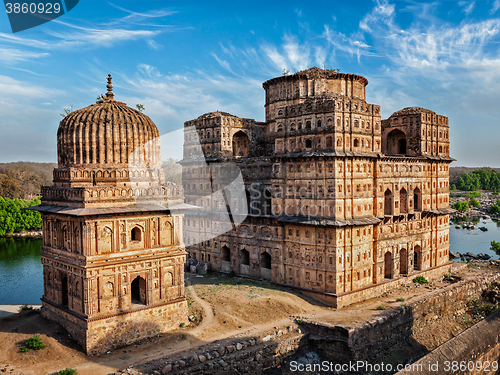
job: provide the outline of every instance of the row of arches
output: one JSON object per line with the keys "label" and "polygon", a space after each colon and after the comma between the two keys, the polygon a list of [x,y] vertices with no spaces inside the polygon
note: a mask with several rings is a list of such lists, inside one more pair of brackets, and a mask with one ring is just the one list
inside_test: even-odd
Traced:
{"label": "row of arches", "polygon": [[[422,249],[420,245],[416,245],[413,250],[413,259],[409,259],[408,252],[406,248],[401,249],[399,253],[399,275],[407,275],[411,270],[412,264],[415,271],[423,270],[423,256]],[[389,251],[387,251],[384,256],[384,278],[389,279],[393,278],[394,272],[395,270],[393,266],[393,254]]]}
{"label": "row of arches", "polygon": [[399,191],[399,203],[394,201],[394,196],[391,190],[387,189],[384,194],[384,214],[389,216],[394,215],[394,209],[399,208],[399,214],[408,213],[409,209],[413,204],[414,211],[422,211],[422,195],[420,190],[417,186],[413,191],[413,201],[409,201],[407,189],[403,188]]}
{"label": "row of arches", "polygon": [[[260,264],[261,268],[267,269],[271,269],[272,262],[272,258],[270,254],[266,251],[265,251],[260,254]],[[250,265],[250,255],[249,251],[244,248],[239,251],[239,256],[240,264],[248,266]],[[231,262],[231,252],[228,246],[222,246],[221,257],[222,261]]]}

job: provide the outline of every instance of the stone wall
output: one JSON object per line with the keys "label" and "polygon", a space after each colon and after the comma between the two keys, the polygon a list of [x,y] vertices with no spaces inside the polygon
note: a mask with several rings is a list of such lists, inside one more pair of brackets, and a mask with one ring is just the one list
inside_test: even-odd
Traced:
{"label": "stone wall", "polygon": [[320,322],[308,321],[303,322],[304,327],[309,333],[309,340],[312,347],[316,349],[324,358],[335,363],[345,363],[349,361],[364,360],[369,361],[388,353],[392,348],[406,344],[412,340],[412,328],[415,322],[421,319],[425,319],[427,315],[439,316],[445,313],[450,309],[455,310],[465,309],[468,301],[474,298],[479,298],[489,283],[500,280],[500,274],[494,274],[460,282],[430,293],[423,298],[408,305],[386,311],[378,317],[371,320],[359,326],[348,327],[340,326],[330,326]]}
{"label": "stone wall", "polygon": [[92,319],[86,319],[68,311],[64,311],[44,301],[42,305],[42,315],[47,318],[56,321],[63,326],[82,347],[86,353],[91,355],[100,354],[110,350],[131,344],[141,339],[151,337],[160,333],[168,332],[178,327],[182,323],[187,323],[187,300],[183,299],[170,302],[157,306],[142,308],[118,314],[111,314],[105,317]]}
{"label": "stone wall", "polygon": [[[224,375],[229,374],[260,374],[269,369],[274,368],[284,363],[296,353],[298,349],[307,345],[307,337],[295,324],[272,331],[263,337],[242,337],[218,341],[169,357],[165,360],[151,361],[136,368],[144,373],[181,374],[185,375],[210,374]],[[121,374],[130,374],[125,369]]]}
{"label": "stone wall", "polygon": [[[282,366],[285,370],[287,361],[300,350],[315,350],[324,360],[342,364],[358,361],[373,361],[385,357],[398,347],[419,345],[412,336],[412,328],[418,320],[432,316],[444,314],[449,309],[464,309],[470,299],[479,297],[489,283],[500,280],[500,274],[481,276],[473,280],[465,280],[427,294],[422,298],[407,306],[391,309],[364,323],[347,327],[342,325],[332,325],[305,319],[297,319],[298,324],[276,328],[272,333],[256,337],[240,337],[221,340],[159,360],[146,363],[137,367],[138,373],[189,374],[262,374],[265,370]],[[497,360],[500,353],[499,335],[499,312],[484,321],[490,331],[484,343],[476,345],[478,338],[473,341],[465,340],[475,360]],[[482,337],[478,332],[488,332],[482,327],[475,335]],[[119,374],[129,374],[127,371]]]}
{"label": "stone wall", "polygon": [[[400,371],[395,375],[405,375],[416,374],[421,375],[441,373],[452,373],[457,375],[494,374],[500,374],[499,368],[500,364],[500,312],[499,310],[482,321],[473,326],[456,337],[443,344],[430,353],[414,363],[411,369]],[[490,371],[485,371],[487,365]],[[452,371],[445,371],[449,367]],[[491,363],[496,361],[496,365]],[[463,368],[459,369],[462,364]]]}
{"label": "stone wall", "polygon": [[449,263],[444,265],[431,268],[427,270],[414,273],[407,277],[402,277],[363,288],[354,291],[337,294],[324,293],[324,294],[307,291],[301,291],[336,308],[340,308],[361,301],[379,296],[403,284],[407,285],[412,283],[413,277],[422,276],[431,281],[442,278],[445,273],[450,272],[452,265],[453,264]]}

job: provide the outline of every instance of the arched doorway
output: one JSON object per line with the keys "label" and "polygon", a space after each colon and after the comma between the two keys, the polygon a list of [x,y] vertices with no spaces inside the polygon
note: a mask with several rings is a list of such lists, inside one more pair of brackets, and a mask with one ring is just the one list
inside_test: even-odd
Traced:
{"label": "arched doorway", "polygon": [[249,253],[246,249],[242,249],[240,252],[240,275],[250,275],[250,260]]}
{"label": "arched doorway", "polygon": [[68,307],[69,302],[68,293],[68,280],[67,275],[64,274],[61,281],[62,285],[61,284],[62,294],[62,305],[66,307]]}
{"label": "arched doorway", "polygon": [[408,253],[407,249],[402,249],[400,252],[400,274],[403,275],[407,275],[408,273]]}
{"label": "arched doorway", "polygon": [[249,266],[248,265],[250,264],[249,259],[249,253],[246,249],[242,249],[241,252],[241,264]]}
{"label": "arched doorway", "polygon": [[385,253],[384,260],[384,277],[389,279],[392,278],[392,255],[389,251]]}
{"label": "arched doorway", "polygon": [[248,136],[242,131],[237,131],[233,136],[233,154],[234,156],[245,157],[249,155],[249,145]]}
{"label": "arched doorway", "polygon": [[265,189],[263,193],[262,202],[262,214],[265,215],[271,215],[272,213],[272,197],[270,189]]}
{"label": "arched doorway", "polygon": [[420,246],[418,245],[417,244],[414,248],[414,269],[417,270],[422,270],[422,251]]}
{"label": "arched doorway", "polygon": [[231,258],[230,250],[227,246],[223,246],[222,249],[222,261],[225,261],[230,262]]}
{"label": "arched doorway", "polygon": [[132,304],[146,304],[146,284],[145,279],[139,276],[132,281],[131,286],[131,300]]}
{"label": "arched doorway", "polygon": [[261,278],[266,279],[270,280],[271,278],[271,266],[272,262],[271,255],[267,252],[263,252],[261,255],[261,260],[260,258],[261,264]]}
{"label": "arched doorway", "polygon": [[407,149],[406,136],[404,132],[398,129],[395,129],[388,133],[386,143],[386,155],[406,155]]}
{"label": "arched doorway", "polygon": [[400,213],[407,213],[408,211],[407,207],[408,205],[408,196],[407,192],[403,187],[400,191]]}
{"label": "arched doorway", "polygon": [[392,203],[393,199],[392,198],[393,196],[391,190],[387,189],[385,192],[384,197],[384,215],[392,215]]}
{"label": "arched doorway", "polygon": [[229,247],[225,245],[225,246],[222,247],[221,252],[221,272],[227,272],[227,273],[231,272],[232,268],[231,267],[231,255]]}
{"label": "arched doorway", "polygon": [[265,252],[261,254],[261,266],[262,268],[271,269],[271,256],[269,253]]}
{"label": "arched doorway", "polygon": [[419,188],[417,186],[414,190],[414,210],[417,211],[421,211],[422,209],[421,193]]}

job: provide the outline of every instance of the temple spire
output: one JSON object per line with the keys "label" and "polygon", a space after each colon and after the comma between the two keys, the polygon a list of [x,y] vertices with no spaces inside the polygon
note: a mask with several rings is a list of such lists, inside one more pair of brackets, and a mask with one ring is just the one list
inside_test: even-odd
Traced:
{"label": "temple spire", "polygon": [[106,94],[106,98],[112,100],[114,100],[114,93],[111,91],[113,90],[112,79],[111,74],[108,74],[108,78],[107,79],[108,83],[106,87],[107,87],[108,90]]}

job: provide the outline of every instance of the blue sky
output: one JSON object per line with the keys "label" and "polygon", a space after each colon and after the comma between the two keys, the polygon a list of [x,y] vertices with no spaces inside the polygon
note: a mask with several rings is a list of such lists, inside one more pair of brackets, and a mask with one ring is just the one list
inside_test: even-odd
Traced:
{"label": "blue sky", "polygon": [[383,119],[404,106],[422,106],[450,118],[451,156],[458,160],[453,165],[500,167],[500,0],[419,2],[413,1],[212,1],[116,1],[112,2],[81,0],[79,4],[68,14],[38,27],[13,34],[4,11],[0,12],[0,161],[56,161],[56,131],[64,108],[81,108],[94,103],[98,94],[104,94],[107,74],[113,74],[115,98],[133,107],[138,103],[142,103],[162,134],[182,128],[183,122],[210,111],[221,110],[239,116],[264,121],[264,92],[262,82],[282,74],[283,69],[295,71],[314,66],[339,69],[343,72],[363,75],[368,79],[367,102],[381,105]]}

